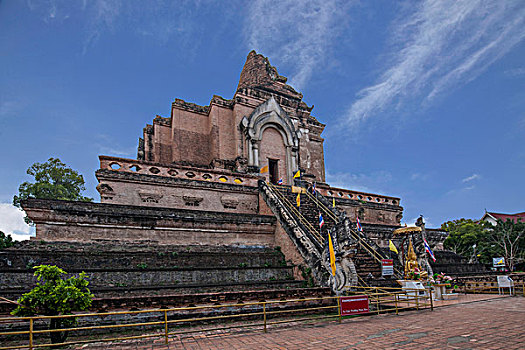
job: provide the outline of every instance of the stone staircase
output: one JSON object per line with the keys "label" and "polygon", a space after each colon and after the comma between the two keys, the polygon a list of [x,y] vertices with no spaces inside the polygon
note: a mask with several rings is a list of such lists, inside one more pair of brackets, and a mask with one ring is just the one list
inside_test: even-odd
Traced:
{"label": "stone staircase", "polygon": [[[387,258],[379,247],[365,236],[362,232],[358,232],[352,229],[349,221],[345,214],[338,211],[329,204],[327,200],[319,194],[314,196],[309,193],[300,193],[300,207],[296,205],[298,193],[292,193],[292,188],[288,186],[278,186],[260,183],[260,190],[263,196],[276,215],[291,238],[296,241],[299,248],[307,237],[310,242],[310,246],[315,247],[317,252],[306,249],[299,249],[313,270],[317,269],[317,281],[324,286],[328,283],[327,271],[318,268],[328,263],[324,261],[315,261],[313,255],[320,259],[327,259],[326,237],[330,231],[336,252],[339,256],[343,250],[352,251],[350,255],[354,266],[356,282],[362,285],[379,285],[383,286],[395,284],[395,280],[391,279],[386,280],[381,277],[381,268],[380,259]],[[319,213],[322,214],[325,223],[321,231],[319,227]],[[297,235],[297,228],[303,230],[302,234]],[[293,223],[288,222],[292,218]]]}

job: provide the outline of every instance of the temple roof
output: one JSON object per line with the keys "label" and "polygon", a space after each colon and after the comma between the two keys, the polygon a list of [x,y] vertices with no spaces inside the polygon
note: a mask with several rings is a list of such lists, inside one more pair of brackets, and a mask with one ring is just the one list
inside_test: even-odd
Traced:
{"label": "temple roof", "polygon": [[505,221],[510,220],[515,223],[516,223],[520,220],[525,223],[525,212],[518,213],[514,214],[509,214],[490,212],[486,212],[484,216],[482,217],[481,221],[486,220],[484,219],[488,216],[494,219],[495,220],[501,220],[505,222]]}

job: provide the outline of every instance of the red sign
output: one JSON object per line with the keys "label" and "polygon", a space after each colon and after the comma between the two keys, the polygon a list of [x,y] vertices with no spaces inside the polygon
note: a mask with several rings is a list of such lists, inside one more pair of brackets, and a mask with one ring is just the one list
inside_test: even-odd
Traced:
{"label": "red sign", "polygon": [[382,276],[391,276],[394,274],[393,259],[383,259],[381,260],[382,268]]}
{"label": "red sign", "polygon": [[340,297],[341,316],[344,316],[365,313],[369,313],[369,301],[368,296],[364,295],[360,295],[358,296],[354,296]]}

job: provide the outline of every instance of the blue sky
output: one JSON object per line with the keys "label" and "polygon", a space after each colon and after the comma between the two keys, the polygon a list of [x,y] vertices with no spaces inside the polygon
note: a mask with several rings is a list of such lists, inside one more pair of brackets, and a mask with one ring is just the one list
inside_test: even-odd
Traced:
{"label": "blue sky", "polygon": [[60,0],[23,1],[0,1],[0,230],[24,236],[31,231],[21,220],[22,214],[10,205],[20,183],[29,179],[24,172],[32,164],[55,156],[84,175],[88,195],[99,201],[94,174],[100,154],[134,158],[142,128],[157,115],[169,116],[171,102],[177,97],[206,106],[214,93],[231,99],[248,52],[253,49],[265,55],[314,108],[312,113],[327,126],[324,133],[327,182],[335,186],[401,197],[405,221],[410,223],[422,213],[431,227],[461,217],[480,218],[486,210],[511,213],[525,211],[525,46],[525,1],[518,1],[295,1],[174,1]]}

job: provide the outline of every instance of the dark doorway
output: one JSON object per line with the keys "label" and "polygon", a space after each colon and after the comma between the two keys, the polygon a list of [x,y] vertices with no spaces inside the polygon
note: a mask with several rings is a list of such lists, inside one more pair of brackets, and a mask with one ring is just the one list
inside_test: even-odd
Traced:
{"label": "dark doorway", "polygon": [[277,184],[279,179],[278,162],[278,160],[272,159],[268,159],[269,170],[270,182],[273,184]]}

